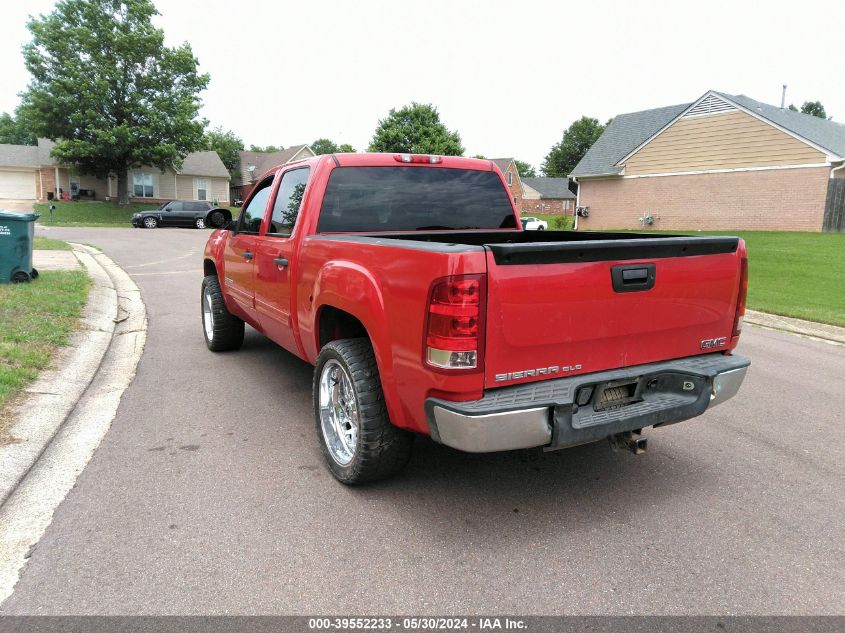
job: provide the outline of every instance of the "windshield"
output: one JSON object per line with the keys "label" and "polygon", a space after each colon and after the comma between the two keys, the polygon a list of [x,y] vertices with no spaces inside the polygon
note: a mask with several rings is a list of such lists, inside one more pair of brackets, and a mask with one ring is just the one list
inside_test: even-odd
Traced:
{"label": "windshield", "polygon": [[346,167],[333,169],[325,194],[318,224],[318,232],[363,232],[516,228],[516,221],[509,195],[498,175],[493,172],[472,170],[397,166],[393,167]]}

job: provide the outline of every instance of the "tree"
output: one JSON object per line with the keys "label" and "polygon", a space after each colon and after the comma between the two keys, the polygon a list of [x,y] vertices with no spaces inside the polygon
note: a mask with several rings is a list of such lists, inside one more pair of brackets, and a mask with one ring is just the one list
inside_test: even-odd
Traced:
{"label": "tree", "polygon": [[24,46],[25,66],[33,77],[23,97],[22,110],[35,133],[58,141],[52,155],[61,162],[74,164],[82,171],[103,177],[112,171],[118,176],[118,197],[120,204],[128,204],[127,171],[134,166],[148,165],[160,168],[179,168],[185,155],[202,147],[205,121],[197,118],[201,102],[198,94],[207,87],[209,76],[198,72],[198,62],[187,43],[175,48],[164,47],[164,32],[150,21],[158,13],[151,0],[59,0],[53,12],[29,20],[27,26],[32,35],[32,41]]}
{"label": "tree", "polygon": [[521,177],[536,177],[536,172],[533,166],[526,162],[515,159],[514,158],[514,162],[518,172]]}
{"label": "tree", "polygon": [[36,137],[30,130],[19,114],[15,116],[3,112],[0,116],[0,143],[5,144],[28,145],[36,145],[37,141]]}
{"label": "tree", "polygon": [[315,153],[316,155],[320,155],[336,153],[354,153],[357,151],[350,144],[346,143],[338,145],[329,139],[325,138],[321,138],[312,142],[309,146]]}
{"label": "tree", "polygon": [[330,154],[340,152],[338,145],[329,139],[325,138],[321,138],[312,142],[309,146],[314,152],[317,155]]}
{"label": "tree", "polygon": [[391,109],[387,117],[380,120],[368,149],[372,152],[396,152],[463,156],[464,149],[458,132],[450,131],[441,121],[437,110],[432,104],[413,103],[398,110]]}
{"label": "tree", "polygon": [[244,150],[244,146],[242,140],[231,131],[225,131],[219,126],[205,133],[204,144],[206,149],[216,151],[224,164],[233,178],[240,172],[240,151]]}
{"label": "tree", "polygon": [[828,118],[824,107],[820,101],[805,101],[802,105],[801,112],[820,118],[824,119]]}
{"label": "tree", "polygon": [[833,117],[828,117],[825,109],[823,105],[820,101],[805,101],[799,110],[793,103],[788,106],[789,110],[797,112],[799,111],[803,113],[818,117],[824,119],[832,118]]}
{"label": "tree", "polygon": [[264,147],[251,144],[249,150],[250,152],[269,153],[283,151],[285,147],[281,146],[269,145]]}
{"label": "tree", "polygon": [[565,130],[561,141],[553,146],[540,167],[544,175],[550,177],[565,177],[569,175],[577,164],[601,135],[605,128],[597,119],[583,116],[572,124]]}

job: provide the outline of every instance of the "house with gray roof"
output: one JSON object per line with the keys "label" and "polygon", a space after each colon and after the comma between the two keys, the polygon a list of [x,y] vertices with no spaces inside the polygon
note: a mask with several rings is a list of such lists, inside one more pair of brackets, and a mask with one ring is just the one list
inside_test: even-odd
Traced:
{"label": "house with gray roof", "polygon": [[240,158],[240,172],[231,182],[233,200],[245,200],[260,177],[270,169],[277,166],[312,157],[316,155],[307,144],[292,146],[276,152],[241,151],[239,154]]}
{"label": "house with gray roof", "polygon": [[524,194],[522,210],[523,214],[549,214],[574,215],[576,197],[570,188],[570,182],[569,178],[547,177],[523,177],[522,182]]}
{"label": "house with gray roof", "polygon": [[845,125],[760,102],[743,95],[732,95],[711,90],[692,102],[617,115],[569,176],[578,184],[579,229],[664,229],[787,230],[816,231],[844,228],[845,209],[837,209],[844,197],[836,192],[845,185]]}
{"label": "house with gray roof", "polygon": [[[51,155],[55,143],[48,139],[38,139],[36,146],[14,145],[0,145],[0,199],[43,201],[61,199],[109,200],[117,196],[117,176],[103,177],[82,173],[72,165],[59,164]],[[128,184],[131,201],[156,203],[172,199],[179,199],[216,201],[223,206],[229,205],[229,173],[215,151],[189,153],[178,170],[139,166],[128,170]]]}

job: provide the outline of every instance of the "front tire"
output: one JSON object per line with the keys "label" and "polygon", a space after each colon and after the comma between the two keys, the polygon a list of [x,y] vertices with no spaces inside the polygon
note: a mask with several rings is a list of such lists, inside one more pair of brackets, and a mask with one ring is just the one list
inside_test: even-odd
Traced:
{"label": "front tire", "polygon": [[205,227],[205,220],[202,218],[196,218],[195,221],[195,228],[200,229],[204,229]]}
{"label": "front tire", "polygon": [[366,338],[335,340],[323,347],[317,360],[313,381],[313,397],[316,427],[321,449],[330,472],[339,481],[347,485],[355,485],[388,478],[400,472],[409,461],[413,439],[413,434],[391,424],[386,408],[376,361],[370,342]]}
{"label": "front tire", "polygon": [[219,281],[216,275],[208,275],[203,279],[201,294],[201,312],[204,336],[208,349],[215,352],[234,350],[239,349],[243,343],[244,333],[244,322],[229,312],[225,303]]}
{"label": "front tire", "polygon": [[153,229],[157,228],[158,224],[158,220],[154,217],[147,217],[143,219],[143,224],[145,228],[149,229]]}

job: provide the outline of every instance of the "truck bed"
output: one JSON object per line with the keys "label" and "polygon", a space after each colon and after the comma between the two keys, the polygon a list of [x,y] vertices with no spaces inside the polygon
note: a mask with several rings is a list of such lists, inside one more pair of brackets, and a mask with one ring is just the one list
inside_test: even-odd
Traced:
{"label": "truck bed", "polygon": [[648,233],[495,230],[491,231],[445,231],[334,235],[322,237],[450,253],[484,250],[487,266],[485,386],[496,387],[606,370],[731,349],[744,248],[737,237],[672,235]]}

